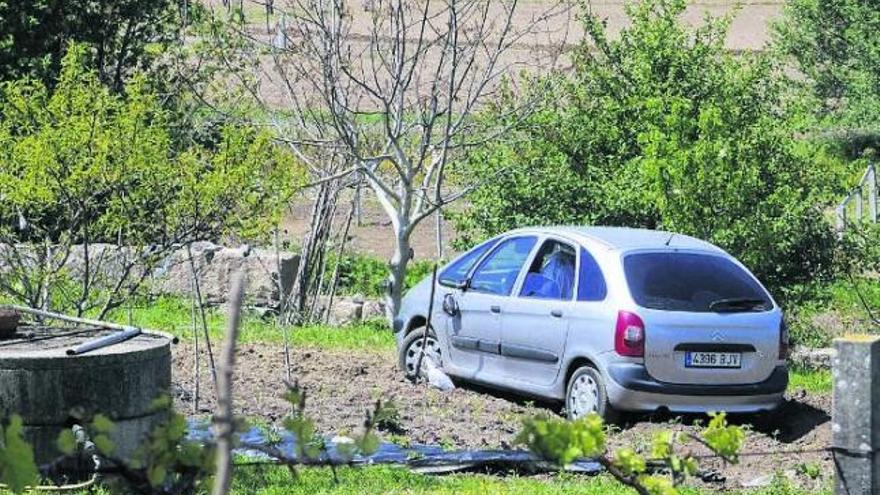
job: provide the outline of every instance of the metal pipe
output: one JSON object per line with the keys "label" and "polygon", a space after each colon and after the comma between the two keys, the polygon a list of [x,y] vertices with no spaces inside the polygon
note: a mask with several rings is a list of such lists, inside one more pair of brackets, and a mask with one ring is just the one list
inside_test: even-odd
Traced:
{"label": "metal pipe", "polygon": [[142,333],[141,329],[137,327],[129,327],[123,330],[87,341],[75,347],[67,349],[66,354],[70,356],[79,355],[91,351],[126,341]]}
{"label": "metal pipe", "polygon": [[[0,308],[9,308],[27,314],[40,317],[73,323],[123,331],[134,327],[103,321],[76,317],[32,308],[24,306],[7,304],[8,305],[0,305]],[[165,332],[149,329],[139,329],[145,334],[161,336],[169,339],[174,344],[178,343],[179,339],[175,335]]]}

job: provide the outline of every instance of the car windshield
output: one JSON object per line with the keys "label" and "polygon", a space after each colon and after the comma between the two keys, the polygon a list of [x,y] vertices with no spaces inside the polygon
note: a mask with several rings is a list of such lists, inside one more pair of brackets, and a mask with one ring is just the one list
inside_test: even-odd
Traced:
{"label": "car windshield", "polygon": [[768,311],[773,306],[767,293],[748,273],[735,263],[724,257],[708,254],[669,252],[634,253],[624,258],[625,275],[632,295],[636,303],[645,308],[673,311],[712,312]]}
{"label": "car windshield", "polygon": [[456,285],[464,281],[472,268],[479,258],[497,243],[498,239],[496,238],[479,245],[460,257],[449,265],[440,273],[439,280],[441,284],[452,286]]}

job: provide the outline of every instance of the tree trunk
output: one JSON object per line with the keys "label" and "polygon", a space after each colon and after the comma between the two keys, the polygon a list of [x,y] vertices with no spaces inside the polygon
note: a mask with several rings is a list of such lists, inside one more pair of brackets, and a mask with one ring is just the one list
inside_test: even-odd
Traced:
{"label": "tree trunk", "polygon": [[400,309],[400,304],[404,290],[404,286],[407,269],[408,264],[411,258],[411,247],[409,238],[411,229],[407,223],[401,222],[396,226],[395,239],[395,247],[394,252],[389,264],[390,270],[386,292],[386,316],[393,328],[393,322]]}

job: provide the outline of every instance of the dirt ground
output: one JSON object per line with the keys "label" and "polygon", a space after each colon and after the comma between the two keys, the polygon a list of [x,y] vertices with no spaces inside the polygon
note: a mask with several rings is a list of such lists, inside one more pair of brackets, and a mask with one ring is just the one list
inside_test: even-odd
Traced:
{"label": "dirt ground", "polygon": [[[292,354],[293,375],[307,391],[307,412],[315,419],[318,429],[327,436],[354,431],[362,424],[365,412],[377,399],[394,400],[399,411],[401,431],[396,433],[415,443],[438,444],[454,448],[506,448],[510,446],[523,418],[540,413],[559,414],[559,406],[532,402],[515,396],[463,384],[453,391],[446,393],[408,382],[395,368],[393,352],[345,351],[297,349]],[[811,487],[828,481],[811,479],[798,473],[805,467],[820,468],[820,473],[830,473],[830,454],[819,451],[829,445],[831,397],[827,395],[810,395],[796,390],[779,412],[770,415],[733,417],[732,421],[747,426],[748,434],[744,451],[751,454],[777,452],[769,455],[744,455],[738,465],[726,466],[716,459],[701,460],[703,468],[717,470],[724,477],[706,483],[716,489],[737,488],[766,482],[775,474],[784,474],[800,486]],[[281,397],[284,390],[283,351],[278,345],[248,344],[239,348],[234,383],[237,415],[278,423],[289,409]],[[654,431],[662,428],[697,433],[704,416],[685,417],[633,415],[608,437],[611,447],[647,445]],[[193,368],[192,348],[187,343],[176,346],[173,368],[176,406],[182,411],[192,412]],[[197,416],[205,416],[214,408],[214,400],[209,374],[203,364],[201,375],[201,401]],[[392,434],[384,431],[385,440],[392,440]],[[699,455],[706,452],[698,448],[693,451]]]}
{"label": "dirt ground", "polygon": [[[394,233],[387,215],[379,205],[372,192],[365,189],[362,205],[361,225],[353,221],[349,233],[347,248],[350,252],[370,254],[383,259],[390,259],[393,252],[393,243]],[[295,245],[300,245],[309,230],[309,222],[314,200],[307,194],[296,199],[291,205],[290,210],[284,219],[282,226],[287,239]],[[410,240],[416,260],[435,259],[437,255],[436,228],[436,217],[432,216],[418,224],[411,235]],[[339,202],[340,206],[334,220],[334,231],[341,231],[347,219],[352,195],[351,191],[344,191]],[[451,221],[443,220],[441,229],[442,237],[443,257],[448,260],[454,253],[451,244],[456,235]],[[451,208],[461,207],[461,202]]]}
{"label": "dirt ground", "polygon": [[[770,38],[770,25],[782,12],[784,0],[691,0],[681,20],[693,26],[702,24],[707,14],[714,17],[733,15],[732,22],[726,45],[732,50],[758,50],[763,48]],[[576,15],[567,16],[553,16],[551,25],[543,26],[540,32],[527,40],[521,47],[515,49],[525,54],[532,47],[543,44],[556,43],[563,40],[568,43],[578,43],[584,36]],[[585,3],[590,12],[605,20],[610,34],[615,35],[630,22],[625,12],[626,0],[593,0]],[[519,25],[542,16],[553,3],[546,0],[531,0],[519,2],[514,20]],[[363,34],[368,31],[370,12],[363,6],[380,3],[373,0],[354,0],[349,2],[354,19],[352,33]],[[255,30],[265,30],[266,19],[262,0],[242,0],[248,21],[252,22]],[[203,0],[203,4],[216,9],[223,9],[223,0]],[[287,9],[291,2],[275,0],[275,5],[281,11]],[[278,18],[272,17],[269,21],[270,30],[274,28]],[[491,6],[499,13],[491,12],[490,17],[501,15],[499,6]],[[239,4],[233,0],[232,5]]]}

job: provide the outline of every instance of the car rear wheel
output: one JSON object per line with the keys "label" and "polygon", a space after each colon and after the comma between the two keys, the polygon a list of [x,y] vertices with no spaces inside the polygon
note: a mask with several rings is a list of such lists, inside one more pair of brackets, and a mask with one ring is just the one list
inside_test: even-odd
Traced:
{"label": "car rear wheel", "polygon": [[569,379],[566,396],[566,410],[569,419],[574,420],[584,417],[591,413],[597,413],[607,423],[614,423],[619,416],[608,401],[603,379],[599,371],[591,366],[582,366],[575,370]]}
{"label": "car rear wheel", "polygon": [[[419,364],[420,354],[422,353],[424,344],[425,357],[433,358],[438,365],[441,363],[441,353],[439,344],[433,331],[428,331],[424,326],[414,330],[406,336],[401,346],[399,358],[399,366],[408,378],[416,376],[416,368]],[[425,336],[426,330],[428,334],[426,339]]]}

